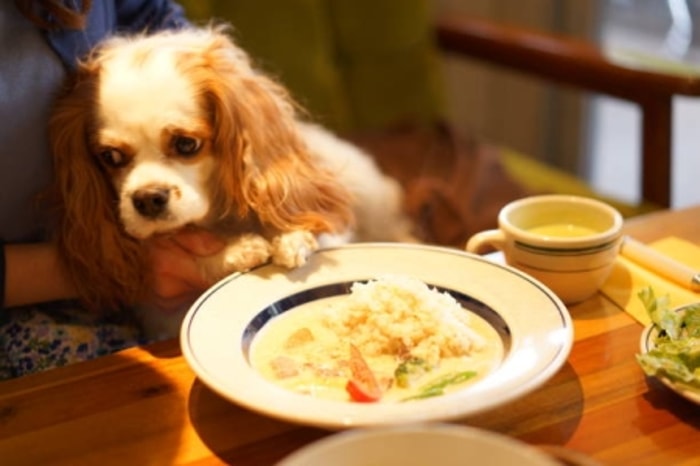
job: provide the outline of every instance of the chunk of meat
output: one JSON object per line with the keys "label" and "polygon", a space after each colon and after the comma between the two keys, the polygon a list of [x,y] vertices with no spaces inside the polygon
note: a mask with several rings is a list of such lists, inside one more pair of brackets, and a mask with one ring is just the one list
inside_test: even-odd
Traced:
{"label": "chunk of meat", "polygon": [[296,348],[306,343],[313,341],[314,339],[313,334],[308,328],[304,327],[297,330],[288,337],[284,344],[284,349],[291,349]]}
{"label": "chunk of meat", "polygon": [[276,378],[279,379],[283,379],[291,377],[298,375],[300,370],[301,364],[292,358],[285,356],[278,356],[270,361],[270,364]]}

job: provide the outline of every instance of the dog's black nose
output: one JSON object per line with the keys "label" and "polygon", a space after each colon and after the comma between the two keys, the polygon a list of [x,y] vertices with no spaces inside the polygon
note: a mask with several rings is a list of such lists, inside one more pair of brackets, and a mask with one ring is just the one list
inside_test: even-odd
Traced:
{"label": "dog's black nose", "polygon": [[168,203],[170,191],[165,188],[153,187],[155,188],[146,188],[135,191],[132,195],[132,203],[135,209],[143,216],[149,218],[156,218],[165,211]]}

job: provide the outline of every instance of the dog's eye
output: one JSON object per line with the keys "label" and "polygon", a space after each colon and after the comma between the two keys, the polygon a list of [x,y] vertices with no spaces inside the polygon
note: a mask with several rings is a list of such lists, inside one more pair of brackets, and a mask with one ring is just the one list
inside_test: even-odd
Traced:
{"label": "dog's eye", "polygon": [[119,150],[114,148],[106,148],[101,150],[98,155],[101,160],[108,166],[115,168],[121,167],[127,163],[127,159],[125,155]]}
{"label": "dog's eye", "polygon": [[185,136],[176,136],[173,140],[173,146],[176,152],[180,155],[184,156],[188,156],[195,155],[200,149],[203,143],[199,140],[191,137]]}

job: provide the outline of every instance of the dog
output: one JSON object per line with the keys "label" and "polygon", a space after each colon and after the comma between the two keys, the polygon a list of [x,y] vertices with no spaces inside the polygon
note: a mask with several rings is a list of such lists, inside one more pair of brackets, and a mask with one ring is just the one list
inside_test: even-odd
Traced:
{"label": "dog", "polygon": [[[249,55],[234,42],[227,26],[215,25],[127,36],[115,36],[104,41],[82,62],[55,103],[48,128],[55,173],[51,192],[56,204],[56,245],[86,307],[100,310],[140,306],[149,287],[145,242],[157,235],[167,235],[185,228],[203,228],[226,239],[227,245],[221,253],[201,260],[202,273],[212,284],[232,272],[245,271],[270,262],[288,268],[302,267],[308,256],[320,247],[354,241],[412,241],[411,222],[402,212],[403,193],[397,182],[382,173],[371,156],[307,119],[284,86],[254,66]],[[166,333],[177,333],[178,321]]]}

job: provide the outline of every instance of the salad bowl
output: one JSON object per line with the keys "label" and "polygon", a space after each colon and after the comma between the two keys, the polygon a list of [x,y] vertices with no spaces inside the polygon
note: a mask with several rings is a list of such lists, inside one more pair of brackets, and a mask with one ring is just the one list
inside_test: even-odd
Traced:
{"label": "salad bowl", "polygon": [[639,363],[646,374],[657,378],[669,388],[690,401],[700,405],[700,359],[697,355],[700,351],[700,303],[689,304],[675,308],[668,308],[666,299],[653,297],[653,292],[646,290],[639,295],[645,303],[653,322],[645,328],[640,337],[640,353],[637,357]]}

